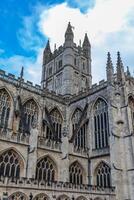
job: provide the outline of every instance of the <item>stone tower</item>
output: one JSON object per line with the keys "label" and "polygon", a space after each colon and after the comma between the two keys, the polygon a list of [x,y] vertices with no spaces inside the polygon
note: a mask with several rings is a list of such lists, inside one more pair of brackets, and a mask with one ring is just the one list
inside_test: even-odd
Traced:
{"label": "stone tower", "polygon": [[69,21],[67,29],[65,33],[65,40],[63,46],[61,46],[52,53],[50,48],[49,41],[48,41],[45,49],[43,55],[42,77],[42,81],[41,82],[42,88],[46,89],[45,88],[55,92],[62,95],[68,96],[76,94],[87,90],[92,87],[91,86],[92,82],[91,69],[91,47],[87,34],[85,34],[85,37],[82,46],[78,45],[78,47],[74,42],[74,34],[71,25]]}

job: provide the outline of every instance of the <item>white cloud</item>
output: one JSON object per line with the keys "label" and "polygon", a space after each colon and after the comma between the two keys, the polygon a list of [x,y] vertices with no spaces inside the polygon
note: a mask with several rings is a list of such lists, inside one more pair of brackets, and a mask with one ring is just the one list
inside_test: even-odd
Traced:
{"label": "white cloud", "polygon": [[21,67],[24,66],[24,76],[25,80],[28,80],[39,84],[41,80],[41,75],[42,57],[42,53],[43,49],[39,48],[41,49],[38,49],[37,57],[36,58],[28,57],[17,55],[7,58],[0,58],[0,61],[1,67],[7,71],[9,72],[7,73],[12,73],[18,76],[20,75]]}
{"label": "white cloud", "polygon": [[[91,43],[93,47],[93,77],[94,81],[98,81],[102,77],[104,77],[106,57],[106,52],[110,50],[115,54],[119,49],[125,58],[124,52],[127,52],[127,57],[129,51],[130,55],[133,50],[134,52],[134,46],[132,45],[134,29],[130,22],[134,17],[133,9],[134,9],[134,0],[96,0],[96,3],[93,8],[88,10],[87,13],[81,13],[79,9],[74,8],[70,8],[66,3],[60,4],[43,11],[40,16],[39,27],[40,31],[46,36],[50,39],[52,47],[53,48],[55,42],[58,46],[64,43],[64,35],[66,28],[68,22],[71,21],[71,24],[75,27],[74,31],[75,37],[75,42],[77,42],[84,37],[84,33],[87,32],[89,36]],[[132,63],[130,61],[130,66]],[[103,58],[100,57],[103,55]]]}
{"label": "white cloud", "polygon": [[[36,83],[40,83],[41,76],[42,56],[41,41],[40,37],[36,35],[34,30],[35,26],[41,34],[50,39],[52,47],[53,49],[55,42],[59,46],[63,44],[64,40],[64,34],[67,27],[69,20],[74,28],[75,41],[78,45],[80,39],[84,40],[83,39],[85,32],[87,32],[92,46],[92,60],[93,82],[97,82],[105,77],[105,67],[107,50],[112,52],[115,61],[116,51],[120,50],[124,61],[125,65],[130,65],[132,72],[132,64],[134,63],[134,59],[133,55],[134,49],[133,41],[134,29],[133,25],[134,23],[134,0],[96,0],[94,6],[89,8],[86,13],[82,13],[78,8],[73,8],[69,7],[69,3],[65,3],[60,4],[49,7],[47,6],[45,7],[39,4],[33,11],[33,15],[23,18],[23,26],[21,30],[19,30],[18,37],[21,44],[28,51],[33,49],[36,53],[36,58],[30,57],[25,57],[17,55],[10,58],[5,59],[0,58],[0,63],[4,65],[11,66],[14,72],[20,73],[19,72],[22,65],[25,67],[25,78],[35,82]],[[89,0],[74,0],[81,8],[88,4]],[[65,1],[69,2],[69,0]]]}

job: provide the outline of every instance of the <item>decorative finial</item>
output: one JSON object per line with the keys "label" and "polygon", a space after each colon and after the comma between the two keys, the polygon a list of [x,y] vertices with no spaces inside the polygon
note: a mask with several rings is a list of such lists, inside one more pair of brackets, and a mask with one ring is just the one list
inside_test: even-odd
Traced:
{"label": "decorative finial", "polygon": [[56,42],[54,45],[54,52],[56,49]]}
{"label": "decorative finial", "polygon": [[108,82],[112,82],[113,80],[114,69],[113,66],[110,53],[109,51],[107,54],[107,62],[106,66],[107,78]]}
{"label": "decorative finial", "polygon": [[121,58],[119,50],[117,53],[117,81],[118,83],[122,83],[124,80],[124,68]]}
{"label": "decorative finial", "polygon": [[128,65],[127,68],[127,76],[131,76],[131,75]]}

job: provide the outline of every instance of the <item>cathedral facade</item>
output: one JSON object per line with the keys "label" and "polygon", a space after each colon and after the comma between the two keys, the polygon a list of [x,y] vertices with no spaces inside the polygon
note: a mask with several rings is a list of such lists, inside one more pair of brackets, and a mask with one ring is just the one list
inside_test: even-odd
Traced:
{"label": "cathedral facade", "polygon": [[87,34],[86,34],[82,45],[77,46],[74,42],[74,36],[71,24],[69,23],[66,31],[64,44],[52,52],[48,41],[43,53],[43,59],[41,85],[34,85],[29,81],[25,82],[23,78],[23,67],[19,78],[11,74],[6,74],[4,70],[0,70],[0,198],[6,200],[109,200],[134,200],[134,79],[131,75],[128,68],[125,72],[119,51],[117,54],[117,64],[115,73],[110,54],[108,52],[106,68],[107,81],[102,80],[97,84],[92,84],[91,59],[91,46]]}

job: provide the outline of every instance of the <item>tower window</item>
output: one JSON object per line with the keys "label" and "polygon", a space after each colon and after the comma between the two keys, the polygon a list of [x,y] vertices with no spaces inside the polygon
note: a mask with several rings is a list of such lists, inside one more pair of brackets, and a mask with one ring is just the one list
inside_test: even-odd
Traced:
{"label": "tower window", "polygon": [[74,58],[74,64],[76,67],[76,58]]}
{"label": "tower window", "polygon": [[48,71],[48,75],[51,76],[52,74],[52,67],[49,67]]}
{"label": "tower window", "polygon": [[58,66],[59,64],[59,70],[62,66],[62,60],[59,60]]}

